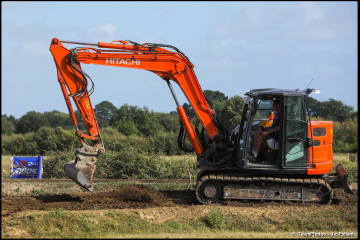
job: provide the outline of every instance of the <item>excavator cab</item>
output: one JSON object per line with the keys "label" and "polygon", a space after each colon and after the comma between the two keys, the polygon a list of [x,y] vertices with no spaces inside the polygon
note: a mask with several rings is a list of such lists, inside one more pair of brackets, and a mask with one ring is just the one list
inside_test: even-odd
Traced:
{"label": "excavator cab", "polygon": [[[302,174],[306,173],[306,169],[313,167],[309,154],[309,150],[312,146],[310,137],[308,137],[308,126],[306,100],[307,92],[296,90],[268,89],[257,89],[245,94],[245,105],[239,129],[239,136],[237,154],[237,160],[242,162],[242,168],[249,169],[258,169],[266,171],[272,169],[273,173],[277,172],[279,173],[288,172],[294,174]],[[268,135],[266,140],[262,140],[262,146],[255,162],[250,160],[250,155],[253,149],[254,137],[256,131],[261,131],[268,130],[271,126],[273,122],[274,109],[272,107],[272,102],[277,99],[280,100],[280,119],[277,131],[273,135]]]}
{"label": "excavator cab", "polygon": [[[202,169],[198,177],[196,192],[197,199],[203,204],[220,202],[226,200],[286,201],[330,204],[332,197],[332,188],[343,188],[345,192],[354,194],[348,181],[348,175],[341,163],[337,165],[335,173],[330,173],[333,165],[332,146],[332,121],[310,121],[307,115],[307,96],[313,89],[304,91],[298,90],[268,89],[258,89],[247,92],[243,98],[245,103],[240,124],[232,133],[226,152],[221,148],[221,144],[215,144],[214,150],[209,147],[208,151],[215,152],[215,156],[221,156],[221,150],[224,152],[233,153],[233,159],[222,153],[224,157],[216,159],[218,163],[222,163],[229,159],[228,164],[218,164],[217,168],[199,164]],[[250,155],[253,149],[254,136],[256,131],[261,131],[272,125],[273,115],[272,103],[276,100],[280,100],[279,128],[271,138],[264,140],[261,150],[258,154],[257,161],[252,161]],[[212,155],[204,153],[204,158]]]}

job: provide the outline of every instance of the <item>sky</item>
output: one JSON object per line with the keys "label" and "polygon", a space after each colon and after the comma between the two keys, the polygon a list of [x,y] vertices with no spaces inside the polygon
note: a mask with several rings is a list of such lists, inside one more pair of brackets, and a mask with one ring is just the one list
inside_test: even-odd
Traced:
{"label": "sky", "polygon": [[[1,1],[1,114],[18,118],[30,111],[42,112],[57,110],[68,114],[64,98],[58,82],[55,64],[49,48],[52,38],[84,42],[110,42],[114,40],[129,40],[140,43],[157,43],[175,46],[188,57],[194,65],[194,69],[202,90],[220,91],[229,97],[243,94],[251,90],[260,88],[303,89],[308,85],[322,93],[309,95],[320,101],[327,101],[331,98],[353,107],[357,111],[358,91],[358,2],[238,2],[214,1],[157,2],[71,1],[7,2]],[[91,97],[92,106],[108,100],[118,108],[125,104],[160,112],[176,111],[176,106],[166,82],[152,72],[136,69],[83,64],[82,69],[94,80],[95,90]],[[179,87],[173,82],[173,87],[180,104],[188,102]],[[63,43],[65,47],[70,48],[82,46]]]}

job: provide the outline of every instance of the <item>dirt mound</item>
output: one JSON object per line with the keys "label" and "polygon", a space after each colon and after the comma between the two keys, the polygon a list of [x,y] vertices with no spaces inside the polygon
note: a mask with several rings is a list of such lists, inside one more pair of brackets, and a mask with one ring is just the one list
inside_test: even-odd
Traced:
{"label": "dirt mound", "polygon": [[159,206],[167,202],[168,200],[165,194],[154,189],[153,188],[142,185],[124,185],[120,187],[118,191],[113,191],[114,198],[120,199],[118,200],[122,201],[131,202],[152,203],[155,205]]}
{"label": "dirt mound", "polygon": [[332,205],[356,205],[357,207],[358,201],[358,194],[357,190],[353,191],[357,194],[351,194],[345,193],[343,189],[333,189],[333,196]]}
{"label": "dirt mound", "polygon": [[169,201],[165,194],[152,188],[141,185],[129,185],[125,186],[121,186],[118,190],[110,192],[94,193],[63,194],[45,195],[33,195],[5,196],[1,198],[1,202],[2,208],[1,215],[4,216],[17,212],[33,210],[52,210],[61,208],[62,209],[72,211],[78,210],[105,209],[141,208],[146,208],[164,206],[170,206],[174,204],[170,201]]}

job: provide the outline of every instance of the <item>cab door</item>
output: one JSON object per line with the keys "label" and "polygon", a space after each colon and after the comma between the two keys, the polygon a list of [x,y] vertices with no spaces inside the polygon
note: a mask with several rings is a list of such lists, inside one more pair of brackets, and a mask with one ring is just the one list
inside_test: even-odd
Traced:
{"label": "cab door", "polygon": [[284,98],[284,116],[283,147],[282,149],[283,153],[283,159],[282,166],[285,168],[291,168],[295,167],[300,168],[307,168],[307,158],[308,152],[307,139],[307,124],[305,110],[305,102],[303,97],[299,96],[289,96]]}

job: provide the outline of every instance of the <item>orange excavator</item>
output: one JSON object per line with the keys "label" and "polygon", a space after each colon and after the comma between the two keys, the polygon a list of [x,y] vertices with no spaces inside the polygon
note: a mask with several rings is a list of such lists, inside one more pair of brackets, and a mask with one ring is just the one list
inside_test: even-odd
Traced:
{"label": "orange excavator", "polygon": [[[333,165],[332,143],[333,139],[332,121],[311,121],[307,113],[307,97],[314,89],[299,90],[271,89],[254,89],[242,96],[245,103],[240,124],[230,133],[218,120],[211,104],[205,97],[193,70],[194,66],[185,54],[175,47],[170,45],[151,43],[140,44],[129,40],[117,40],[110,43],[101,42],[90,43],[60,40],[53,37],[50,48],[57,68],[58,79],[73,123],[76,127],[76,134],[82,146],[75,149],[75,159],[67,163],[64,169],[67,176],[84,188],[92,192],[93,188],[92,178],[96,167],[95,163],[100,154],[104,154],[105,150],[90,97],[94,89],[93,81],[81,68],[80,63],[140,69],[150,71],[160,76],[168,85],[176,104],[181,127],[178,140],[179,146],[183,151],[195,151],[197,158],[197,166],[202,170],[198,173],[195,193],[199,202],[205,204],[220,203],[227,200],[236,200],[312,202],[330,204],[332,197],[332,188],[342,188],[349,193],[353,193],[348,180],[348,175],[342,164],[337,164],[335,173],[330,173]],[[272,124],[274,115],[271,106],[274,101],[280,101],[277,132],[263,141],[256,160],[251,156],[255,131],[264,131]],[[198,118],[197,122],[193,125],[186,115],[184,108],[179,104],[169,80],[178,84]],[[80,132],[69,97],[73,99],[87,129],[87,134]],[[62,43],[82,45],[82,47],[67,49]],[[190,141],[193,149],[184,146],[186,133]],[[88,90],[88,80],[92,81],[92,87]],[[88,144],[84,139],[91,139],[92,145]],[[201,122],[202,130],[198,130]]]}

